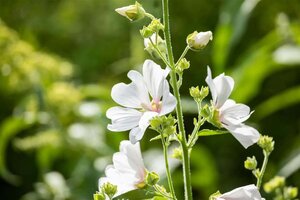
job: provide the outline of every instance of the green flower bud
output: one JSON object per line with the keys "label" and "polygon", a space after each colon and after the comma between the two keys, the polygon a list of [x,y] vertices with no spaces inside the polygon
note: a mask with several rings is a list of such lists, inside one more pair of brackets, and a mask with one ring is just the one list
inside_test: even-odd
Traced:
{"label": "green flower bud", "polygon": [[189,68],[190,66],[190,62],[185,59],[187,58],[182,58],[184,59],[181,59],[176,67],[176,72],[181,74],[184,70]]}
{"label": "green flower bud", "polygon": [[93,195],[94,200],[105,200],[106,199],[104,194],[97,192],[97,193]]}
{"label": "green flower bud", "polygon": [[194,32],[188,35],[186,41],[188,45],[191,50],[198,51],[202,49],[207,45],[210,40],[212,40],[212,32],[210,31],[204,32],[200,32],[194,31]]}
{"label": "green flower bud", "polygon": [[265,151],[268,153],[271,153],[274,149],[274,142],[272,137],[267,136],[263,136],[261,135],[257,144]]}
{"label": "green flower bud", "polygon": [[195,99],[197,99],[201,97],[199,87],[198,86],[196,87],[191,87],[190,90],[190,95]]}
{"label": "green flower bud", "polygon": [[142,6],[142,5],[137,2],[133,5],[131,5],[115,9],[116,12],[123,16],[127,18],[131,21],[136,21],[140,19],[144,18],[146,13]]}
{"label": "green flower bud", "polygon": [[154,172],[148,172],[146,176],[146,184],[152,186],[158,183],[158,182],[160,178],[158,174]]}
{"label": "green flower bud", "polygon": [[164,29],[164,25],[160,22],[160,19],[153,19],[149,25],[147,26],[155,32],[159,32],[159,31]]}
{"label": "green flower bud", "polygon": [[179,147],[175,148],[174,147],[173,153],[171,157],[176,158],[174,159],[182,160],[182,149]]}
{"label": "green flower bud", "polygon": [[293,199],[297,197],[298,193],[298,188],[296,187],[288,187],[284,188],[284,193],[285,195],[284,196],[288,198],[286,199]]}
{"label": "green flower bud", "polygon": [[256,156],[252,156],[252,159],[251,157],[247,157],[247,159],[244,163],[244,167],[249,170],[255,170],[257,166],[257,161],[255,157]]}
{"label": "green flower bud", "polygon": [[101,188],[101,190],[111,198],[116,194],[117,190],[117,186],[112,184],[108,182],[104,184],[103,184]]}
{"label": "green flower bud", "polygon": [[278,188],[281,188],[285,186],[285,179],[284,177],[276,176],[274,178],[269,181],[270,182],[265,183],[263,187],[266,193],[270,193],[274,191]]}
{"label": "green flower bud", "polygon": [[223,195],[218,191],[216,192],[211,195],[210,194],[209,200],[216,200],[219,196]]}
{"label": "green flower bud", "polygon": [[140,32],[143,38],[148,38],[154,34],[155,33],[151,28],[144,26],[143,25],[143,29],[140,30]]}

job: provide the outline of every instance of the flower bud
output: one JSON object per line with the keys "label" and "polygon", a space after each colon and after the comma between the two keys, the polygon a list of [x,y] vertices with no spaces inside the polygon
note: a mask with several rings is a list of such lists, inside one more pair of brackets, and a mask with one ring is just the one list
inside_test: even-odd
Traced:
{"label": "flower bud", "polygon": [[188,59],[184,58],[182,59],[181,59],[176,67],[176,72],[180,74],[186,69],[188,69],[190,66],[190,62],[186,60]]}
{"label": "flower bud", "polygon": [[151,186],[156,185],[154,184],[158,183],[159,179],[160,179],[158,174],[154,172],[148,172],[146,178],[146,184],[150,185]]}
{"label": "flower bud", "polygon": [[200,32],[194,31],[194,32],[188,35],[186,41],[190,49],[197,51],[202,49],[207,45],[209,41],[213,39],[211,31],[204,32]]}
{"label": "flower bud", "polygon": [[106,194],[111,198],[116,194],[117,190],[117,186],[112,184],[108,182],[106,183],[104,183],[101,188],[103,192],[104,193]]}
{"label": "flower bud", "polygon": [[257,144],[265,151],[268,153],[271,153],[274,149],[274,142],[272,137],[267,136],[263,136],[261,135],[259,139]]}
{"label": "flower bud", "polygon": [[182,149],[179,147],[175,148],[174,147],[173,153],[171,157],[179,160],[182,160]]}
{"label": "flower bud", "polygon": [[286,187],[285,189],[284,187],[284,193],[286,198],[287,196],[287,199],[293,199],[297,197],[298,193],[298,188],[296,187]]}
{"label": "flower bud", "polygon": [[268,182],[264,184],[264,189],[266,193],[269,193],[274,191],[278,188],[281,188],[285,186],[285,179],[284,177],[276,176]]}
{"label": "flower bud", "polygon": [[153,31],[158,33],[159,31],[164,29],[164,25],[160,22],[160,19],[153,19],[149,25],[148,26],[149,28],[153,30]]}
{"label": "flower bud", "polygon": [[155,32],[150,28],[147,26],[148,27],[144,26],[143,25],[143,29],[140,30],[140,32],[143,38],[148,38],[152,36]]}
{"label": "flower bud", "polygon": [[255,170],[257,166],[257,161],[254,155],[251,159],[251,157],[247,157],[247,159],[244,163],[244,167],[249,170]]}
{"label": "flower bud", "polygon": [[93,195],[94,200],[105,200],[106,199],[104,194],[97,192],[97,193]]}
{"label": "flower bud", "polygon": [[116,12],[123,16],[127,18],[131,21],[136,21],[145,17],[145,13],[146,13],[142,6],[142,5],[137,2],[133,5],[131,5],[115,9]]}

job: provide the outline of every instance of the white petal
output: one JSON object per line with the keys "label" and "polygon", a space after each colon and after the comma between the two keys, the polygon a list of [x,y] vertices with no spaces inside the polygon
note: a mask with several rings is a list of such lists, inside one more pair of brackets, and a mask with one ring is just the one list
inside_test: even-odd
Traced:
{"label": "white petal", "polygon": [[111,93],[112,99],[117,103],[125,107],[134,108],[142,108],[142,104],[146,104],[148,105],[150,103],[147,88],[142,76],[139,72],[132,70],[127,75],[132,81],[130,84],[120,83],[113,86]]}
{"label": "white petal", "polygon": [[241,144],[245,147],[243,148],[247,148],[257,142],[260,136],[259,132],[255,129],[249,126],[242,124],[238,125],[233,125],[231,126],[223,125]]}
{"label": "white petal", "polygon": [[134,109],[129,108],[117,107],[113,107],[108,110],[107,109],[106,115],[108,118],[112,120],[112,124],[109,124],[107,128],[111,131],[124,131],[129,130],[137,126],[138,126],[141,116],[142,118],[142,113]]}
{"label": "white petal", "polygon": [[137,89],[137,93],[138,97],[142,103],[149,105],[150,104],[149,95],[146,84],[142,75],[138,72],[134,70],[130,70],[127,75],[129,79],[131,79],[134,84],[136,85]]}
{"label": "white petal", "polygon": [[163,86],[165,78],[165,70],[164,70],[158,65],[152,61],[150,60],[146,60],[143,65],[143,74],[145,82],[147,86],[148,90],[154,101],[159,101],[163,94]]}
{"label": "white petal", "polygon": [[220,109],[220,119],[222,123],[229,125],[235,125],[239,124],[243,122],[249,118],[253,112],[250,113],[250,109],[247,105],[241,104],[236,104],[229,100],[228,99]]}
{"label": "white petal", "polygon": [[214,83],[212,78],[211,69],[210,70],[209,66],[207,66],[207,76],[205,80],[208,85],[209,86],[213,101],[215,103],[217,99],[217,90]]}
{"label": "white petal", "polygon": [[135,177],[139,179],[141,182],[144,178],[145,176],[145,168],[142,157],[139,143],[133,144],[129,141],[122,141],[120,145],[120,152],[126,156],[128,160],[128,165],[135,173],[134,172]]}
{"label": "white petal", "polygon": [[214,78],[213,80],[217,93],[217,97],[215,102],[214,102],[216,107],[219,108],[223,105],[230,95],[233,89],[234,85],[234,81],[231,77],[227,76],[223,75],[225,74],[220,74],[220,75]]}
{"label": "white petal", "polygon": [[141,118],[139,122],[139,126],[135,128],[131,129],[129,136],[130,140],[131,143],[134,144],[142,139],[143,136],[146,129],[149,125],[150,123],[150,119],[154,118],[153,117],[158,115],[158,113],[156,112],[144,112],[142,117]]}
{"label": "white petal", "polygon": [[144,134],[145,130],[143,130],[139,127],[136,127],[132,129],[131,130],[129,134],[129,139],[132,144],[134,144],[141,140]]}
{"label": "white petal", "polygon": [[175,97],[170,93],[169,89],[169,85],[167,81],[165,79],[164,88],[164,89],[162,101],[162,107],[160,113],[160,115],[164,115],[169,113],[173,111],[175,109],[177,102]]}
{"label": "white petal", "polygon": [[249,185],[237,188],[229,192],[225,193],[215,199],[219,200],[261,200],[262,198],[259,192],[259,191],[256,186],[252,184],[253,185]]}

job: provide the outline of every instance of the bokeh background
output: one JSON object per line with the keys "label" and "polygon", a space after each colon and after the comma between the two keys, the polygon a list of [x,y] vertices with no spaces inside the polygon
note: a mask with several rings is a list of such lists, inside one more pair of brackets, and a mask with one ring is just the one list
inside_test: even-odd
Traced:
{"label": "bokeh background", "polygon": [[[143,41],[138,30],[149,23],[148,19],[133,23],[114,13],[115,8],[135,3],[130,0],[0,0],[0,177],[1,200],[89,200],[97,189],[98,178],[102,176],[105,166],[110,163],[112,154],[118,150],[119,141],[128,138],[128,133],[110,133],[105,129],[109,121],[105,116],[106,109],[116,104],[110,98],[110,88],[119,81],[130,82],[126,76],[129,69],[141,70],[141,65],[146,58],[151,58],[144,50]],[[192,129],[192,120],[196,115],[194,105],[188,94],[188,87],[204,84],[207,64],[213,69],[214,76],[223,72],[234,77],[236,84],[232,97],[236,101],[248,104],[255,111],[248,122],[262,132],[275,138],[276,148],[272,154],[265,177],[265,181],[277,174],[286,175],[289,185],[300,186],[300,11],[300,0],[170,0],[171,24],[173,47],[177,59],[186,46],[185,37],[194,30],[203,31],[211,30],[214,34],[214,40],[201,52],[191,52],[186,56],[191,62],[191,68],[185,73],[182,90],[186,127],[188,131]],[[192,174],[195,199],[207,199],[210,194],[218,190],[224,192],[255,181],[250,172],[243,168],[243,162],[247,156],[255,155],[261,165],[263,157],[259,148],[255,145],[246,150],[230,135],[201,138],[192,153]],[[142,148],[149,161],[162,154],[158,141],[148,142],[156,133],[148,131],[142,142]],[[161,17],[161,2],[157,0],[140,0],[145,9],[157,17]],[[175,165],[173,174],[178,195],[182,195],[181,167]]]}

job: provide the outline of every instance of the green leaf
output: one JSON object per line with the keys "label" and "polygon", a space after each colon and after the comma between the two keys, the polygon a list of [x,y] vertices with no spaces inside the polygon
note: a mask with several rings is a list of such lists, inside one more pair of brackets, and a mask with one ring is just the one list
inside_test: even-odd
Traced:
{"label": "green leaf", "polygon": [[218,135],[227,134],[228,132],[229,131],[216,130],[204,129],[200,131],[199,131],[197,135],[200,136],[211,136]]}
{"label": "green leaf", "polygon": [[144,189],[135,189],[137,190],[130,191],[126,193],[119,196],[113,198],[113,200],[124,200],[125,198],[125,200],[129,199],[127,200],[136,199],[152,199],[154,197],[153,193],[151,193],[148,191]]}

